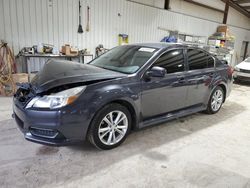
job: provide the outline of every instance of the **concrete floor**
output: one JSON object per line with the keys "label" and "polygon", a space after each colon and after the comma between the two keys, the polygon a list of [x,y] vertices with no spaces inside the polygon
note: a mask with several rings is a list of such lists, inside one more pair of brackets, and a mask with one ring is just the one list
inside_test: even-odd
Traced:
{"label": "concrete floor", "polygon": [[25,141],[22,135],[11,118],[11,98],[0,98],[0,187],[82,187],[149,187],[217,187],[221,188],[226,187],[239,188],[244,187],[250,187],[250,90],[250,86],[246,86],[234,85],[234,88],[230,96],[219,113],[215,115],[208,115],[199,113],[183,118],[131,134],[122,146],[116,149],[109,151],[101,151],[97,150],[87,143],[83,145],[56,148],[39,145]]}

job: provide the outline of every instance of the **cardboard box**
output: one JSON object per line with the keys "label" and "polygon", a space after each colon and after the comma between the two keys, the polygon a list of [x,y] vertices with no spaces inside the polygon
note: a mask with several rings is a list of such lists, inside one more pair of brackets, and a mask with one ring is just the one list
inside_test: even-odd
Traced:
{"label": "cardboard box", "polygon": [[62,51],[61,49],[62,54],[69,55],[70,55],[70,45],[66,44],[63,46],[62,47]]}
{"label": "cardboard box", "polygon": [[229,30],[228,26],[218,26],[217,31],[218,32],[224,32],[225,33],[229,31]]}
{"label": "cardboard box", "polygon": [[71,55],[70,50],[70,45],[66,45],[65,48],[66,52],[65,50],[65,55]]}
{"label": "cardboard box", "polygon": [[79,51],[78,50],[78,49],[71,47],[70,50],[70,55],[75,56],[77,56]]}
{"label": "cardboard box", "polygon": [[218,26],[217,31],[219,33],[223,33],[225,36],[226,37],[230,36],[229,27],[227,26]]}
{"label": "cardboard box", "polygon": [[79,53],[78,49],[71,47],[69,46],[71,45],[65,44],[66,45],[62,46],[62,51],[61,49],[62,54],[69,56],[77,56]]}
{"label": "cardboard box", "polygon": [[16,84],[19,83],[25,83],[29,82],[28,76],[29,78],[28,74],[24,73],[15,73],[17,74],[12,74],[12,77],[14,85],[14,91],[16,92],[17,89]]}
{"label": "cardboard box", "polygon": [[1,84],[0,85],[0,94],[3,96],[11,96],[15,93],[16,89],[16,87],[12,80],[9,81],[5,83]]}
{"label": "cardboard box", "polygon": [[24,73],[19,73],[15,74],[12,74],[12,78],[14,83],[16,84],[17,83],[27,83],[28,81],[28,74]]}
{"label": "cardboard box", "polygon": [[12,74],[12,80],[9,80],[8,82],[0,84],[0,95],[7,96],[11,96],[16,92],[17,88],[16,84],[19,83],[27,83],[28,81],[28,74],[24,73],[18,73],[16,74]]}

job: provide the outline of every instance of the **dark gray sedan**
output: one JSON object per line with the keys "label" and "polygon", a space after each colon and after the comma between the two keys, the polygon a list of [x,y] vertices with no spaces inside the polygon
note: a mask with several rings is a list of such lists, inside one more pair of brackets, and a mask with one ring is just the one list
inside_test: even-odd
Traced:
{"label": "dark gray sedan", "polygon": [[130,131],[166,121],[201,111],[205,111],[210,114],[217,113],[231,90],[232,76],[232,69],[212,55],[201,49],[178,44],[157,43],[120,46],[116,47],[87,64],[82,64],[66,61],[49,60],[35,77],[30,84],[21,84],[13,100],[13,115],[20,129],[27,140],[47,145],[53,145],[57,146],[82,141],[87,139],[99,149],[111,149],[121,144],[126,138]]}

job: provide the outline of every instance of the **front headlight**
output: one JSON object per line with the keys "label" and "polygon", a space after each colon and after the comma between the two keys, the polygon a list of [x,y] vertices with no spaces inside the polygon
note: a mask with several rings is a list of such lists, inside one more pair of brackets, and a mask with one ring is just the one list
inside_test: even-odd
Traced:
{"label": "front headlight", "polygon": [[236,66],[234,69],[234,70],[239,72],[241,70]]}
{"label": "front headlight", "polygon": [[79,86],[81,87],[77,87],[69,89],[56,93],[54,93],[50,95],[46,95],[42,97],[36,97],[31,100],[26,107],[27,108],[35,107],[38,108],[48,108],[53,109],[60,108],[69,104],[73,103],[86,88],[86,86]]}

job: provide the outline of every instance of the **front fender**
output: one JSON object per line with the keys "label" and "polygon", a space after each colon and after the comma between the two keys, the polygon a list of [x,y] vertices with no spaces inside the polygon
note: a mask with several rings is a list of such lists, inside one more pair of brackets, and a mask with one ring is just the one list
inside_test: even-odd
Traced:
{"label": "front fender", "polygon": [[[135,113],[136,121],[138,122],[140,115],[140,96],[139,87],[133,87],[135,88],[130,87],[127,85],[126,87],[121,85],[115,84],[117,85],[107,85],[103,87],[99,88],[94,91],[96,91],[89,100],[91,101],[91,109],[90,111],[95,114],[106,105],[113,102],[125,102],[131,106],[129,107],[132,107],[134,112],[131,113]],[[133,115],[135,115],[134,114],[130,114]]]}

